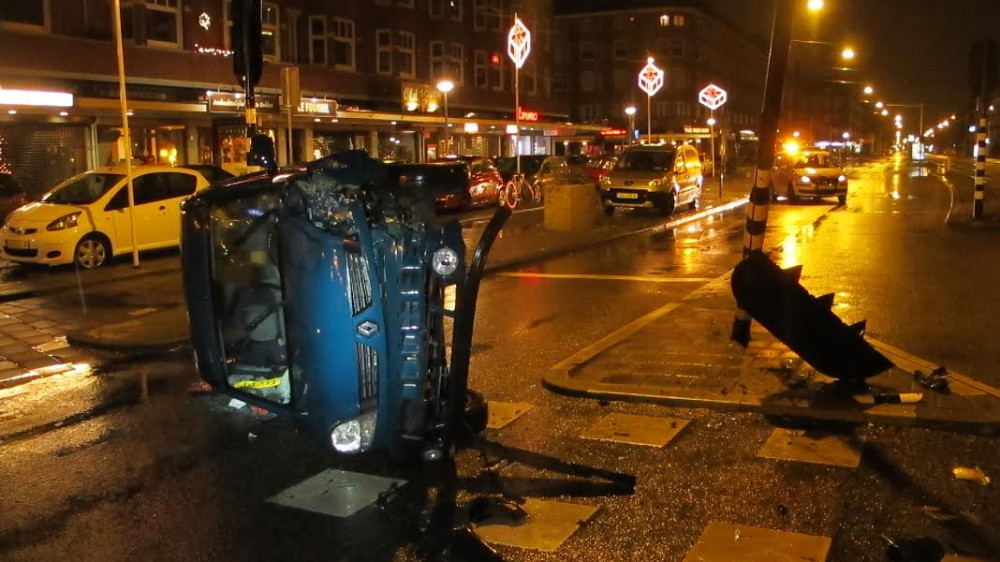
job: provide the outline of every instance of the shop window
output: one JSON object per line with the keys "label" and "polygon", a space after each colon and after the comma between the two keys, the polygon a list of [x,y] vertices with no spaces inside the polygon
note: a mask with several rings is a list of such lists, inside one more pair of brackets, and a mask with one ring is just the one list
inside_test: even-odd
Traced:
{"label": "shop window", "polygon": [[432,19],[441,19],[444,17],[445,9],[445,0],[429,0],[428,4],[429,14]]}
{"label": "shop window", "polygon": [[440,41],[431,41],[429,45],[430,63],[430,78],[433,80],[445,77],[445,68],[446,62],[444,42]]}
{"label": "shop window", "polygon": [[311,64],[322,65],[326,65],[328,48],[327,41],[327,25],[325,16],[309,16],[309,60]]}
{"label": "shop window", "polygon": [[451,43],[449,50],[449,67],[452,79],[459,84],[464,84],[464,66],[465,62],[464,53],[464,46],[457,43]]}
{"label": "shop window", "polygon": [[8,28],[19,28],[27,30],[46,30],[50,29],[49,14],[50,0],[37,0],[29,1],[7,0],[0,5],[0,27]]}
{"label": "shop window", "polygon": [[411,32],[399,32],[397,35],[398,44],[397,45],[397,62],[399,66],[399,73],[400,77],[409,78],[415,77],[415,35]]}
{"label": "shop window", "polygon": [[487,52],[483,50],[476,50],[474,53],[474,85],[478,88],[484,89],[488,88],[488,61]]}
{"label": "shop window", "polygon": [[464,0],[447,0],[447,10],[450,15],[450,17],[453,21],[460,22],[463,20],[463,4]]}
{"label": "shop window", "polygon": [[487,30],[489,21],[489,13],[488,0],[473,0],[473,19],[474,29],[477,31],[483,31]]}
{"label": "shop window", "polygon": [[376,41],[376,70],[378,74],[388,75],[392,75],[393,43],[393,36],[392,31],[385,29],[379,29],[375,31]]}
{"label": "shop window", "polygon": [[335,68],[345,70],[355,70],[355,26],[354,21],[341,18],[334,18],[334,50],[333,63]]}

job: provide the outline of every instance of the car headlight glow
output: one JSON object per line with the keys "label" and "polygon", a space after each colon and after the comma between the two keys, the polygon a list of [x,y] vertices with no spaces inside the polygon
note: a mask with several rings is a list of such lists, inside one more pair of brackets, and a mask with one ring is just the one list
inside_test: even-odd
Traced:
{"label": "car headlight glow", "polygon": [[651,187],[656,187],[660,185],[662,180],[658,179],[654,179],[654,180],[649,181],[648,186]]}
{"label": "car headlight glow", "polygon": [[454,274],[458,267],[459,263],[459,257],[456,251],[446,246],[435,251],[432,258],[432,268],[437,275],[444,277],[448,277]]}
{"label": "car headlight glow", "polygon": [[78,218],[82,212],[78,211],[59,218],[51,222],[45,229],[49,231],[58,231],[76,227],[78,223]]}
{"label": "car headlight glow", "polygon": [[840,175],[838,179],[838,182],[842,183],[847,182],[848,179],[846,175]]}
{"label": "car headlight glow", "polygon": [[351,454],[360,453],[370,448],[374,438],[377,416],[377,412],[370,412],[334,426],[331,432],[331,444],[338,453]]}
{"label": "car headlight glow", "polygon": [[811,183],[812,179],[808,176],[801,176],[799,179],[800,183],[807,184]]}

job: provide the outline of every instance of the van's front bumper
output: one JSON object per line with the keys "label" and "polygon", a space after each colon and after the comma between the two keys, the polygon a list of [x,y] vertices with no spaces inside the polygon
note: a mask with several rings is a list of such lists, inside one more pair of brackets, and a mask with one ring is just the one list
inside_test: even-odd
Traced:
{"label": "van's front bumper", "polygon": [[663,191],[653,191],[645,189],[620,188],[614,187],[607,187],[601,189],[601,202],[606,206],[634,207],[635,208],[658,208],[670,203],[671,194]]}

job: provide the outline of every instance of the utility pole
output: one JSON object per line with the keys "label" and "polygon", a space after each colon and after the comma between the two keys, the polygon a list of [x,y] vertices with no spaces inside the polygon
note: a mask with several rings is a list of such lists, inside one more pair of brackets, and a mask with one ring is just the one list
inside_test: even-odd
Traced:
{"label": "utility pole", "polygon": [[1000,47],[995,41],[983,40],[974,43],[969,57],[969,73],[971,89],[977,94],[977,107],[978,121],[976,132],[975,195],[973,213],[973,219],[982,219],[984,207],[986,179],[987,127],[988,97],[999,81],[998,70],[1000,55]]}
{"label": "utility pole", "polygon": [[126,178],[128,201],[130,231],[132,242],[132,267],[140,267],[138,250],[139,242],[137,238],[134,207],[135,203],[132,166],[132,151],[130,130],[128,116],[127,99],[121,17],[121,0],[115,0],[112,7],[114,11],[113,19],[116,37],[117,61],[119,79],[120,105],[123,128],[123,137],[126,167]]}
{"label": "utility pole", "polygon": [[[771,40],[760,127],[761,132],[757,150],[757,167],[747,209],[743,254],[745,260],[752,252],[763,250],[772,186],[772,170],[774,165],[776,140],[793,22],[794,4],[792,0],[776,0],[772,22]],[[751,317],[745,310],[737,309],[730,338],[745,346],[750,342]]]}

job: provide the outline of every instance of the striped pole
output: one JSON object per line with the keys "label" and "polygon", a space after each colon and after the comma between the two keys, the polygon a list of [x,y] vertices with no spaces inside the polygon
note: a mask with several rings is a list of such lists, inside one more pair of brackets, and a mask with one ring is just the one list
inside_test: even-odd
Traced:
{"label": "striped pole", "polygon": [[975,194],[973,216],[974,219],[980,219],[983,214],[983,210],[985,194],[986,177],[987,135],[987,119],[984,117],[980,117],[977,130],[977,154],[975,166]]}
{"label": "striped pole", "polygon": [[[771,42],[761,118],[754,183],[749,196],[746,219],[743,254],[744,260],[751,252],[763,250],[772,186],[771,176],[775,158],[775,150],[789,48],[791,43],[792,23],[795,6],[791,0],[778,0],[775,4],[772,26]],[[731,335],[732,339],[745,346],[750,342],[751,318],[747,312],[738,308],[735,314]]]}

